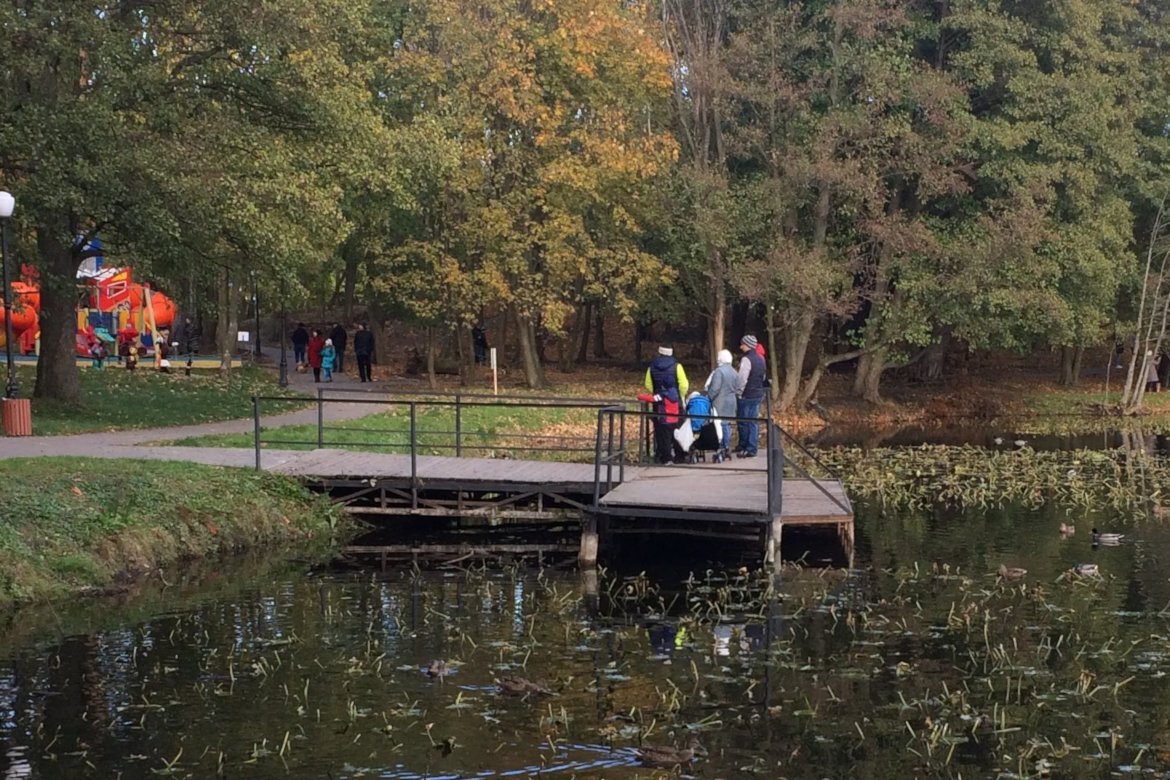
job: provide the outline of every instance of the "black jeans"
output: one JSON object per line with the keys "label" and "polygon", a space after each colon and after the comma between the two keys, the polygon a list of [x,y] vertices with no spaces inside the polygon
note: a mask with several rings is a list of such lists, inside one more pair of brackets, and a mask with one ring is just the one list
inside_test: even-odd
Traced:
{"label": "black jeans", "polygon": [[368,354],[358,353],[356,357],[360,381],[365,382],[371,381],[371,355]]}
{"label": "black jeans", "polygon": [[333,371],[337,373],[343,373],[343,361],[344,353],[343,349],[338,349],[335,353]]}
{"label": "black jeans", "polygon": [[674,456],[674,432],[677,426],[671,423],[664,422],[656,419],[654,423],[655,460],[659,463],[672,463]]}

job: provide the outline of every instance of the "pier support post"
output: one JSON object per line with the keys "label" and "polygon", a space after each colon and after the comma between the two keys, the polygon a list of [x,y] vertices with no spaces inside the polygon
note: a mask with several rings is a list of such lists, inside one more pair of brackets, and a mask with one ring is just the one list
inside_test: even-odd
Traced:
{"label": "pier support post", "polygon": [[593,567],[583,567],[580,572],[581,578],[581,584],[584,601],[587,610],[592,614],[597,612],[599,605],[599,577],[597,569]]}
{"label": "pier support post", "polygon": [[595,515],[588,514],[583,522],[579,558],[579,564],[583,567],[592,567],[596,565],[598,556],[599,542],[598,523]]}
{"label": "pier support post", "polygon": [[767,548],[765,551],[765,562],[771,564],[774,570],[779,571],[782,565],[781,550],[781,546],[783,526],[783,521],[781,516],[777,515],[772,518],[769,532],[767,535]]}

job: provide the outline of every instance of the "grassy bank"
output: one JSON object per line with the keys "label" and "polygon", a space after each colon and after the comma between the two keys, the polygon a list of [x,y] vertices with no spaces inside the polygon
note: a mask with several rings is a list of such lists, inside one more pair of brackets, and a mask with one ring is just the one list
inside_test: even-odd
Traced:
{"label": "grassy bank", "polygon": [[206,558],[230,552],[295,544],[301,550],[324,551],[331,543],[339,515],[293,480],[270,474],[178,463],[68,458],[38,458],[0,461],[0,481],[5,499],[0,505],[0,607],[118,585],[177,560]]}
{"label": "grassy bank", "polygon": [[[189,377],[181,371],[169,375],[150,370],[129,371],[113,366],[99,371],[86,368],[81,369],[82,405],[76,406],[64,405],[53,401],[34,398],[32,402],[33,427],[35,435],[55,435],[101,431],[149,428],[202,423],[249,417],[252,413],[251,395],[277,395],[298,398],[304,397],[279,388],[273,374],[250,365],[233,371],[229,379],[221,379],[215,371],[195,372]],[[25,396],[30,395],[35,381],[35,368],[21,366],[20,380]],[[274,413],[299,407],[303,401],[292,401],[282,410],[279,403],[269,402],[265,405],[266,412]]]}

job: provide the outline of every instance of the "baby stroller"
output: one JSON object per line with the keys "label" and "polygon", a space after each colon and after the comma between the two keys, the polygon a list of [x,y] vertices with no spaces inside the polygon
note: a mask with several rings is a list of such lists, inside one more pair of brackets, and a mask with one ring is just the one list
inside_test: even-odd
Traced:
{"label": "baby stroller", "polygon": [[722,429],[711,412],[710,400],[704,395],[696,392],[688,396],[686,409],[687,421],[683,425],[689,427],[692,437],[689,447],[685,448],[687,452],[687,459],[689,463],[707,462],[707,453],[713,453],[711,462],[720,463],[730,458],[722,438]]}

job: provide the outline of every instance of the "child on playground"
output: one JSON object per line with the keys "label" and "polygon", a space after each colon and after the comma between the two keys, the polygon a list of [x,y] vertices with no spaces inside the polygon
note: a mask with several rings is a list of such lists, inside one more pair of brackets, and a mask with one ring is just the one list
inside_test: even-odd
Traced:
{"label": "child on playground", "polygon": [[127,370],[130,371],[134,371],[138,363],[138,348],[135,344],[131,344],[128,346],[124,357]]}
{"label": "child on playground", "polygon": [[104,365],[104,361],[108,355],[108,351],[99,339],[95,339],[90,342],[89,353],[92,363],[92,367],[96,369],[102,369]]}

